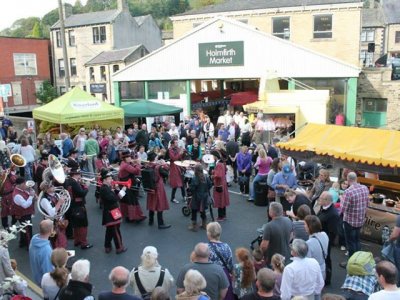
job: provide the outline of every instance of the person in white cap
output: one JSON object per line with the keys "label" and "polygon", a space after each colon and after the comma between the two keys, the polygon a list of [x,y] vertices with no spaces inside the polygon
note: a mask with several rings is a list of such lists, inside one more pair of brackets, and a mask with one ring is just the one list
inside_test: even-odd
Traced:
{"label": "person in white cap", "polygon": [[152,246],[148,246],[144,248],[143,253],[141,257],[141,263],[138,267],[134,267],[130,274],[130,285],[133,290],[135,295],[139,295],[144,299],[149,298],[149,296],[155,288],[161,286],[165,291],[169,292],[173,285],[174,280],[168,269],[162,268],[157,259],[158,257],[158,253],[156,248]]}

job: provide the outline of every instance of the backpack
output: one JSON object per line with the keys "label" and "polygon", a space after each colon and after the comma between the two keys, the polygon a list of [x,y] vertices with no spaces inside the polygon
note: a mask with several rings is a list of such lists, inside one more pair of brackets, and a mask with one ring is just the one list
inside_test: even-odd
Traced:
{"label": "backpack", "polygon": [[143,187],[146,190],[154,190],[156,185],[155,178],[155,172],[154,168],[145,168],[141,170],[142,181]]}
{"label": "backpack", "polygon": [[374,275],[375,269],[375,261],[372,253],[371,252],[361,251],[356,251],[349,259],[347,265],[347,271],[348,275],[353,276],[357,276]]}
{"label": "backpack", "polygon": [[[141,294],[143,300],[150,300],[151,298],[152,290],[151,292],[147,292],[143,286],[140,280],[139,275],[138,269],[136,266],[134,269],[134,275],[136,283],[137,286]],[[157,287],[162,286],[164,279],[165,273],[165,269],[161,269],[159,278],[157,282],[155,288],[154,286],[153,290]]]}

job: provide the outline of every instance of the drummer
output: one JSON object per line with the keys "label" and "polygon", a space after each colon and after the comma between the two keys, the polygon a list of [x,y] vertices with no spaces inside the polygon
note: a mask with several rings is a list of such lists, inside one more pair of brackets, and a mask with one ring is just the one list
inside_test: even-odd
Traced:
{"label": "drummer", "polygon": [[178,138],[177,140],[176,138],[171,141],[171,145],[168,151],[169,156],[170,160],[170,174],[169,178],[171,187],[172,189],[171,198],[171,202],[178,204],[179,202],[175,197],[176,192],[177,188],[181,189],[182,198],[183,198],[185,197],[185,193],[182,176],[181,169],[175,163],[176,161],[180,161],[183,157],[184,153],[183,154],[183,149],[180,149],[178,145]]}

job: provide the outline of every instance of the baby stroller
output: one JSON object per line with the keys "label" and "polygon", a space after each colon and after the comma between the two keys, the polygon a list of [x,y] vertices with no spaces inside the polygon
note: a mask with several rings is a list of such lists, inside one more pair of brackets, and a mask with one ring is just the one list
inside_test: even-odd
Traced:
{"label": "baby stroller", "polygon": [[[184,199],[184,206],[182,207],[182,211],[183,215],[187,217],[191,215],[190,203],[192,200],[192,194],[190,188],[190,183],[192,179],[193,177],[194,179],[194,171],[190,169],[187,169],[184,174],[184,183],[185,193],[186,195]],[[210,217],[212,221],[216,220],[214,218],[212,206],[214,204],[210,203],[209,207]],[[208,171],[204,171],[205,175],[208,175]]]}
{"label": "baby stroller", "polygon": [[[257,229],[256,231],[258,235],[257,236],[254,240],[251,241],[250,245],[250,249],[253,250],[256,248],[260,248],[259,247],[263,239],[264,229],[266,225],[265,223],[262,227],[258,228]],[[255,248],[255,244],[257,245]]]}

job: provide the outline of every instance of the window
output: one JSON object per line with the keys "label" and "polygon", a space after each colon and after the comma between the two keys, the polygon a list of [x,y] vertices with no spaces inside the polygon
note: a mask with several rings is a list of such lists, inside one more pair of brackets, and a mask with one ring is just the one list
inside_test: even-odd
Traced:
{"label": "window", "polygon": [[192,24],[192,28],[195,28],[201,25],[202,24],[204,23],[200,22],[198,23],[194,23]]}
{"label": "window", "polygon": [[364,67],[368,67],[373,66],[373,53],[369,52],[366,50],[361,50],[360,53],[360,60],[362,64]]}
{"label": "window", "polygon": [[93,43],[96,44],[105,43],[106,41],[106,27],[104,26],[101,26],[97,27],[93,27]]}
{"label": "window", "polygon": [[119,65],[113,65],[113,73],[117,72],[119,69]]}
{"label": "window", "polygon": [[77,74],[76,63],[76,59],[74,58],[70,58],[70,72],[71,74],[69,75],[74,76],[78,75]]}
{"label": "window", "polygon": [[105,81],[106,79],[106,73],[105,66],[100,66],[100,74],[101,80]]}
{"label": "window", "polygon": [[395,34],[395,43],[400,43],[400,31],[396,31]]}
{"label": "window", "polygon": [[57,47],[62,47],[61,33],[60,31],[56,31],[56,43]]}
{"label": "window", "polygon": [[318,15],[314,16],[314,30],[313,37],[314,39],[325,38],[332,38],[332,15]]}
{"label": "window", "polygon": [[69,46],[74,46],[76,45],[75,36],[74,30],[69,30],[68,33],[69,42]]}
{"label": "window", "polygon": [[290,18],[288,17],[280,17],[278,18],[273,18],[273,35],[279,37],[283,39],[289,39],[290,37]]}
{"label": "window", "polygon": [[18,76],[22,76],[37,75],[37,73],[36,54],[30,53],[14,53],[13,55],[14,63],[14,67],[15,75]]}
{"label": "window", "polygon": [[374,36],[375,32],[374,30],[363,30],[361,34],[361,41],[364,42],[373,42],[375,38]]}
{"label": "window", "polygon": [[248,24],[248,20],[246,19],[238,19],[237,21],[241,22],[245,24]]}
{"label": "window", "polygon": [[60,93],[60,95],[62,95],[66,93],[66,87],[65,86],[61,86],[59,89]]}
{"label": "window", "polygon": [[364,98],[363,105],[363,112],[387,112],[387,101],[386,99],[372,98]]}
{"label": "window", "polygon": [[59,77],[64,77],[65,75],[65,67],[63,59],[59,59],[58,61],[59,73]]}
{"label": "window", "polygon": [[94,68],[92,67],[90,67],[89,70],[90,81],[95,81]]}
{"label": "window", "polygon": [[11,82],[13,95],[13,99],[14,105],[22,105],[22,101],[21,82]]}

